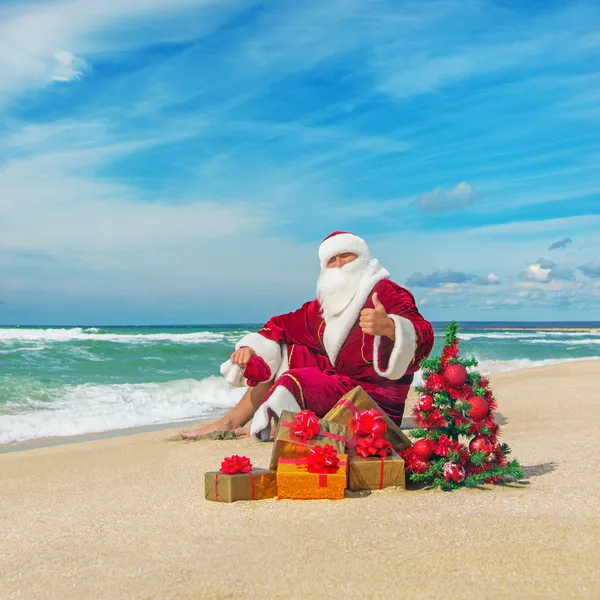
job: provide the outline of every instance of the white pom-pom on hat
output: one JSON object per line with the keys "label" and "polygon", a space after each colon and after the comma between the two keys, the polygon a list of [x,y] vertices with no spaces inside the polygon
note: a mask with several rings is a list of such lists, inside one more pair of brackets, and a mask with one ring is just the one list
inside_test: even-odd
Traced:
{"label": "white pom-pom on hat", "polygon": [[322,268],[326,267],[329,260],[336,255],[349,252],[353,253],[362,258],[370,259],[370,251],[365,241],[361,238],[352,233],[340,231],[335,231],[323,240],[319,248],[319,259]]}

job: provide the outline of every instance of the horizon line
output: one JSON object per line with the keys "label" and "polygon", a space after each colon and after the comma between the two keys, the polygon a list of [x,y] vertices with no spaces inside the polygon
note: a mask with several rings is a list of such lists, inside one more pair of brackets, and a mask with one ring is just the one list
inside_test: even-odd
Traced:
{"label": "horizon line", "polygon": [[[157,324],[96,324],[85,323],[73,324],[0,324],[0,328],[10,327],[11,328],[31,327],[38,328],[44,327],[51,328],[74,328],[79,327],[94,328],[133,328],[137,327],[142,328],[150,327],[159,328],[207,327],[214,328],[226,328],[239,327],[262,326],[265,322],[247,322],[229,323],[226,322],[222,323],[205,323]],[[529,325],[533,324],[540,325],[555,325],[560,324],[587,327],[600,327],[600,321],[584,320],[550,320],[546,321],[538,320],[518,320],[513,321],[503,320],[476,320],[470,321],[453,319],[451,320],[431,320],[430,323],[434,326],[445,326],[452,321],[456,321],[460,327],[461,324],[467,325],[478,324],[513,325]]]}

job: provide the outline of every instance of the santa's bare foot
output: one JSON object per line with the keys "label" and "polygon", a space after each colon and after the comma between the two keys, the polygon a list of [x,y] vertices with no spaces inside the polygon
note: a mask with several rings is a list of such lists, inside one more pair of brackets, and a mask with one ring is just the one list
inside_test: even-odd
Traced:
{"label": "santa's bare foot", "polygon": [[[250,436],[250,423],[248,425],[234,429],[233,432],[236,438],[244,438]],[[278,427],[277,423],[271,424],[271,436],[272,438],[276,436]]]}
{"label": "santa's bare foot", "polygon": [[247,437],[250,435],[250,430],[249,426],[244,426],[246,427],[239,427],[233,430],[234,435],[238,438],[242,438]]}

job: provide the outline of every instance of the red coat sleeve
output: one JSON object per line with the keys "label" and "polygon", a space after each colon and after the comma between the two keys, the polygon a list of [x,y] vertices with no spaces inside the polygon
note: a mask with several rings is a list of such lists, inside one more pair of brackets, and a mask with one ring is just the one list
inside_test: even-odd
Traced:
{"label": "red coat sleeve", "polygon": [[[434,332],[431,323],[422,316],[417,308],[414,297],[408,290],[389,280],[383,280],[375,286],[374,291],[378,293],[378,298],[391,318],[397,316],[402,318],[396,320],[396,340],[393,341],[385,336],[375,340],[375,350],[377,351],[378,365],[382,375],[394,379],[398,378],[405,374],[410,374],[416,372],[422,359],[427,357],[432,350],[434,339]],[[390,364],[390,360],[395,363],[404,336],[404,343],[414,343],[414,348],[410,348],[410,360],[406,366],[406,360],[402,360],[397,364],[403,372],[398,376],[398,369],[394,369],[394,364]],[[412,332],[407,332],[408,325],[402,326],[402,319],[409,321],[414,329],[414,342],[412,336]],[[404,355],[407,356],[405,347]]]}
{"label": "red coat sleeve", "polygon": [[320,350],[318,335],[318,329],[321,319],[318,301],[314,300],[306,303],[296,311],[277,316],[271,318],[258,333],[269,339],[279,343],[303,345],[315,350]]}

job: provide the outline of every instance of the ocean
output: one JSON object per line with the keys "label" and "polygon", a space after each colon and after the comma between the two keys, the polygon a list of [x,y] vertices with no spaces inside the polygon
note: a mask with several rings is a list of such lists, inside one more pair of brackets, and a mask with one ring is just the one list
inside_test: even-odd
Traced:
{"label": "ocean", "polygon": [[[133,327],[0,327],[0,444],[54,436],[67,436],[157,424],[218,417],[237,402],[245,390],[230,388],[219,375],[219,365],[229,357],[236,341],[249,331],[256,331],[259,326],[250,324],[225,326]],[[514,370],[575,360],[600,358],[600,323],[579,323],[575,325],[585,329],[560,329],[576,326],[571,323],[462,323],[459,335],[462,353],[478,358],[480,371],[486,373]],[[439,353],[443,339],[444,324],[435,324],[436,338],[434,353]]]}

